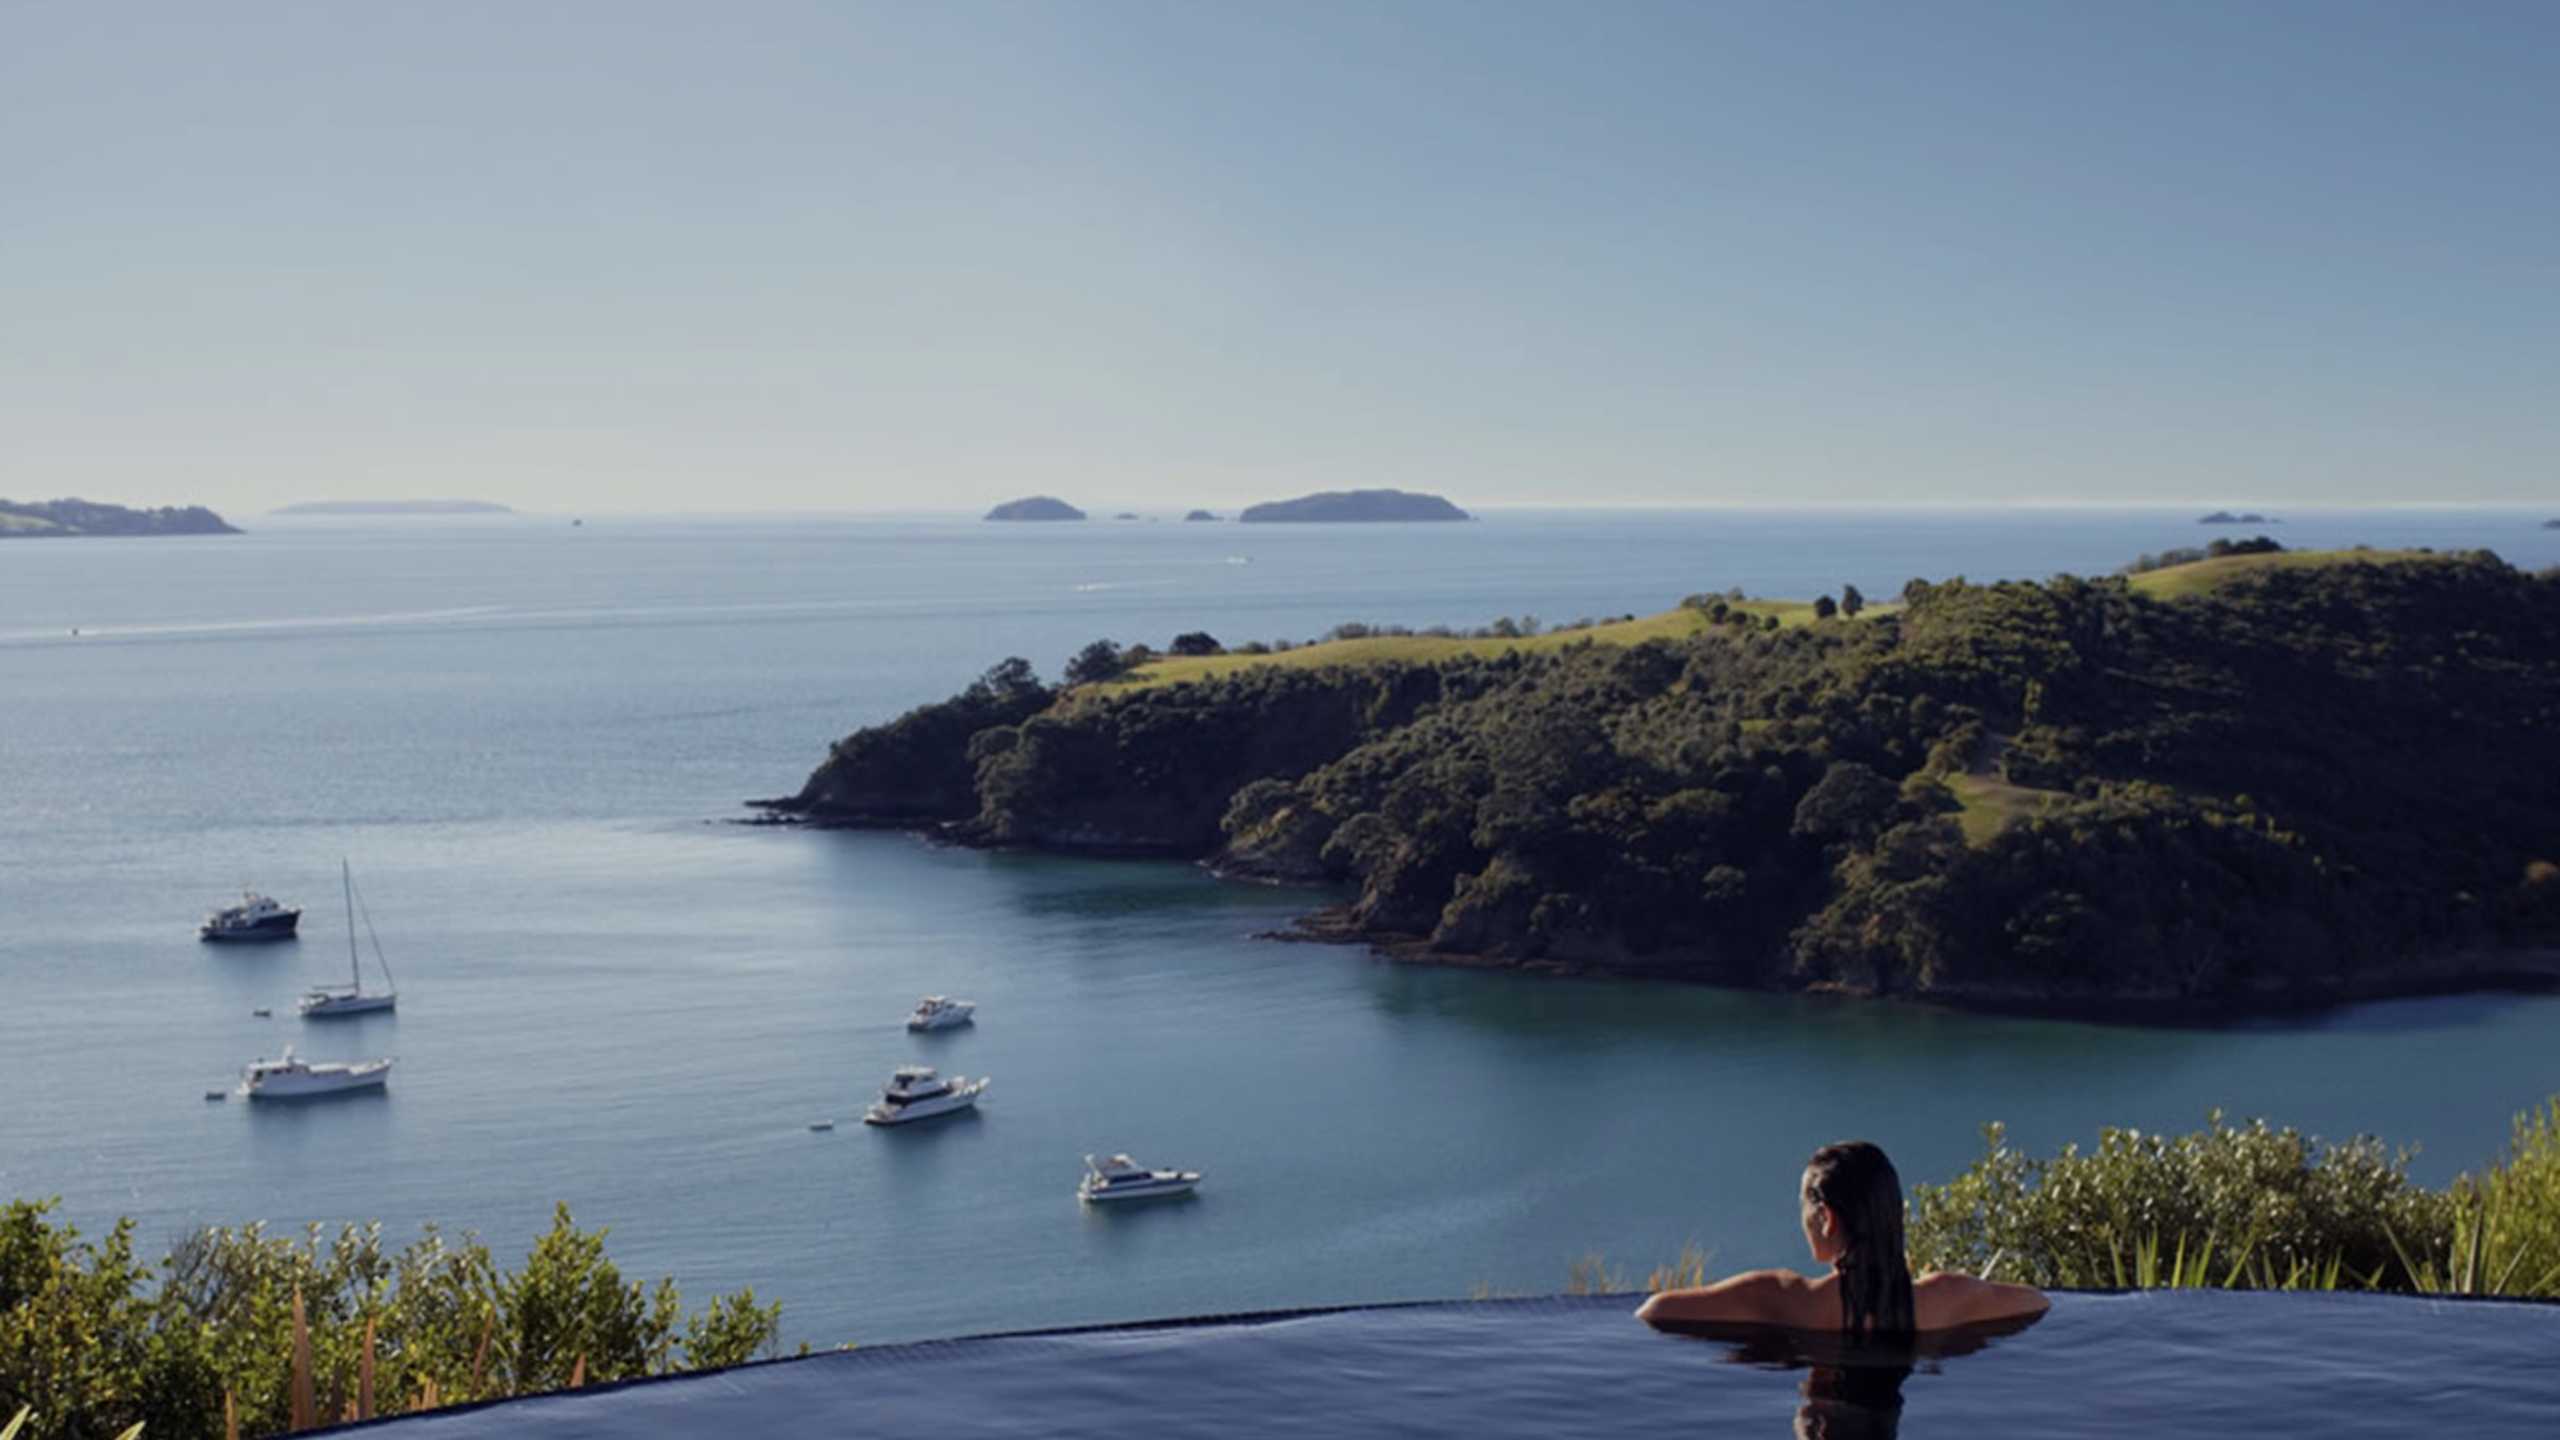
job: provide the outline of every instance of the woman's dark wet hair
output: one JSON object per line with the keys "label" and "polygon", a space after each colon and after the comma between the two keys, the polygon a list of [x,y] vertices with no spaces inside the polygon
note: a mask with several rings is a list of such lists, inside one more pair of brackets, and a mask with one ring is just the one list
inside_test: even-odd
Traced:
{"label": "woman's dark wet hair", "polygon": [[1913,1294],[1904,1238],[1904,1202],[1897,1172],[1881,1149],[1869,1142],[1853,1141],[1823,1146],[1808,1161],[1804,1197],[1830,1208],[1842,1229],[1842,1251],[1834,1263],[1843,1310],[1842,1328],[1846,1335],[1860,1338],[1907,1335],[1915,1329]]}

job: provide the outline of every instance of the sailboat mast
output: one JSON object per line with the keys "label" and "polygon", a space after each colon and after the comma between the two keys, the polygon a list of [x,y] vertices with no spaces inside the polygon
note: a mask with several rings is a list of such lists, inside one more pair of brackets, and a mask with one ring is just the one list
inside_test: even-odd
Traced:
{"label": "sailboat mast", "polygon": [[346,903],[351,980],[351,986],[359,990],[361,986],[360,971],[355,933],[355,920],[352,896],[351,873],[347,860],[342,856],[342,886]]}

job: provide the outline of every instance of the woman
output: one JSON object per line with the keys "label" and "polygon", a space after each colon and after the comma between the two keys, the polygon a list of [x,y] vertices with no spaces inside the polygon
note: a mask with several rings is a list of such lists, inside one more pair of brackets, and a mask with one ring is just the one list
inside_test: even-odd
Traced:
{"label": "woman", "polygon": [[1788,1270],[1749,1271],[1703,1287],[1655,1293],[1636,1313],[1654,1325],[1749,1323],[1842,1333],[1853,1339],[1889,1337],[2034,1316],[2049,1308],[2047,1298],[2033,1287],[1990,1282],[1944,1271],[1911,1278],[1905,1251],[1903,1198],[1897,1174],[1880,1147],[1858,1140],[1825,1146],[1812,1156],[1802,1182],[1802,1223],[1813,1260],[1830,1264],[1831,1273],[1812,1280]]}

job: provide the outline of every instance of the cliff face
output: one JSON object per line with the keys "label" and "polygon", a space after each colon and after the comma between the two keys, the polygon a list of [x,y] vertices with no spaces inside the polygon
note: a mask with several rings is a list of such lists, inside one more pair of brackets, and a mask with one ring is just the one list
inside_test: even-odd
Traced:
{"label": "cliff face", "polygon": [[976,770],[986,751],[976,740],[1027,719],[1053,703],[1054,693],[1035,679],[1027,662],[1013,658],[991,669],[967,690],[945,702],[920,707],[887,724],[858,731],[835,744],[795,796],[763,803],[771,809],[833,824],[919,827],[965,820],[977,811]]}
{"label": "cliff face", "polygon": [[1411,667],[1309,672],[1273,667],[1213,684],[1167,687],[1120,704],[1108,692],[980,737],[976,813],[959,831],[974,842],[1199,859],[1220,846],[1223,821],[1239,791],[1258,781],[1291,777],[1333,759],[1369,736],[1398,727],[1440,694],[1437,672]]}

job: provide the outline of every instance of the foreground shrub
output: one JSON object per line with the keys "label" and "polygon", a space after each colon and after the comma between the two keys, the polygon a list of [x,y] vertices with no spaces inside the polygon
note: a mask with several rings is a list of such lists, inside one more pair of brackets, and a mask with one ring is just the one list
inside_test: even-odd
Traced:
{"label": "foreground shrub", "polygon": [[2560,1099],[2519,1119],[2508,1155],[2487,1170],[2435,1191],[2409,1183],[2406,1153],[2388,1151],[2370,1136],[2332,1145],[2257,1121],[2234,1127],[2215,1114],[2206,1129],[2176,1138],[2108,1128],[2092,1151],[2071,1144],[2051,1159],[2032,1158],[2007,1145],[2001,1126],[1986,1127],[1986,1153],[1955,1180],[1912,1188],[1909,1231],[1913,1267],[1955,1269],[2042,1285],[2086,1287],[2204,1285],[2240,1288],[2344,1288],[2515,1295],[2560,1295]]}
{"label": "foreground shrub", "polygon": [[279,1433],[310,1417],[330,1421],[741,1362],[775,1350],[780,1306],[758,1306],[750,1290],[719,1298],[687,1320],[673,1282],[627,1283],[603,1253],[604,1231],[580,1232],[564,1205],[518,1271],[503,1271],[478,1241],[449,1244],[433,1229],[396,1254],[383,1251],[378,1226],[348,1227],[327,1242],[316,1225],[300,1240],[268,1236],[260,1226],[202,1231],[179,1242],[162,1266],[161,1284],[132,1259],[130,1220],[96,1243],[48,1220],[51,1202],[18,1202],[0,1212],[0,1416],[31,1410],[20,1440],[93,1440],[140,1421],[150,1439],[224,1436],[227,1410],[244,1436]]}

